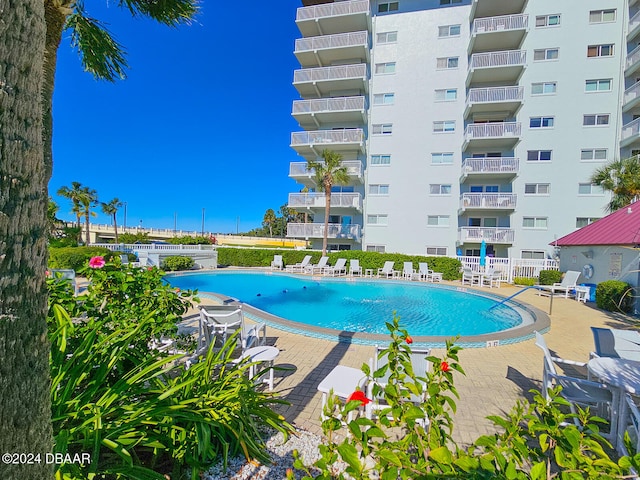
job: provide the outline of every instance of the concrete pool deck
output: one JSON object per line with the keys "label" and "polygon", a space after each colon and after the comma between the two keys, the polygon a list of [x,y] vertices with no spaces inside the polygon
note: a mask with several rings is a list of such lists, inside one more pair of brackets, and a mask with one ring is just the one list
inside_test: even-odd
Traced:
{"label": "concrete pool deck", "polygon": [[[458,356],[467,376],[455,374],[455,382],[460,398],[457,403],[458,409],[454,416],[454,438],[461,446],[468,445],[481,435],[494,433],[497,429],[486,417],[490,415],[501,415],[510,411],[519,399],[530,398],[529,389],[539,389],[542,375],[542,352],[534,343],[534,339],[518,343],[488,348],[463,349]],[[276,367],[290,368],[289,371],[276,370],[274,390],[292,405],[276,408],[290,423],[320,435],[321,394],[317,389],[318,384],[337,364],[358,368],[374,355],[374,347],[319,339],[292,333],[269,326],[267,330],[268,343],[281,351],[275,362]],[[550,330],[544,335],[551,352],[563,358],[586,362],[593,347],[593,339],[590,327],[630,328],[631,318],[600,311],[593,303],[586,304],[570,299],[555,297],[553,301]],[[549,311],[550,297],[536,295],[535,291],[529,290],[516,297],[521,301],[545,312]],[[506,296],[516,293],[521,287],[507,285],[490,291]],[[443,349],[433,349],[432,354],[439,356],[443,354]],[[214,303],[204,298],[202,304]],[[443,282],[455,286],[460,282]],[[386,322],[392,319],[379,319]]]}

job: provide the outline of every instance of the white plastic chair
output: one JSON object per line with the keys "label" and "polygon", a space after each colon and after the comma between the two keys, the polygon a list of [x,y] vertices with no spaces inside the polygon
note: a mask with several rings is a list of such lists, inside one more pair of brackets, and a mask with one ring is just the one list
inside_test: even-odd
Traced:
{"label": "white plastic chair", "polygon": [[281,270],[284,268],[283,261],[283,256],[281,255],[274,255],[274,259],[271,263],[271,269],[274,270]]}
{"label": "white plastic chair", "polygon": [[350,262],[349,272],[349,276],[361,276],[363,272],[358,259],[351,259]]}
{"label": "white plastic chair", "polygon": [[322,274],[327,267],[328,267],[328,262],[329,258],[328,256],[325,256],[321,257],[318,263],[314,265],[307,265],[303,270],[307,273],[313,274],[317,273]]}
{"label": "white plastic chair", "polygon": [[564,298],[569,298],[569,295],[575,293],[575,289],[578,279],[582,272],[576,271],[567,271],[563,277],[561,282],[552,284],[552,285],[540,286],[539,295],[543,292],[547,292],[550,294],[554,295],[558,293],[564,294]]}
{"label": "white plastic chair", "polygon": [[416,271],[413,267],[413,262],[409,261],[405,263],[404,261],[402,274],[404,279],[412,280]]}
{"label": "white plastic chair", "polygon": [[311,260],[312,256],[310,255],[306,255],[302,261],[302,262],[292,265],[288,265],[285,267],[285,271],[298,272],[302,273],[304,270],[309,264]]}
{"label": "white plastic chair", "polygon": [[464,284],[467,283],[471,286],[479,284],[480,280],[480,274],[474,271],[469,267],[463,267],[462,272],[462,285],[466,285]]}
{"label": "white plastic chair", "polygon": [[206,351],[211,343],[214,343],[214,348],[219,348],[226,342],[227,338],[239,330],[239,341],[242,351],[255,346],[266,345],[266,326],[264,323],[253,325],[245,325],[244,316],[241,306],[229,305],[220,305],[218,306],[200,306],[200,325],[198,341],[198,352],[202,352]]}
{"label": "white plastic chair", "polygon": [[346,259],[342,258],[339,258],[334,266],[329,266],[324,269],[324,274],[334,276],[344,274],[346,274]]}
{"label": "white plastic chair", "polygon": [[502,273],[496,270],[492,267],[489,267],[481,276],[482,285],[487,285],[491,288],[495,287],[499,288],[501,284],[502,278]]}
{"label": "white plastic chair", "polygon": [[395,276],[398,272],[393,269],[394,267],[394,262],[392,261],[385,261],[385,263],[383,267],[378,269],[377,277],[385,276],[387,278]]}
{"label": "white plastic chair", "polygon": [[434,282],[438,282],[442,281],[442,273],[433,271],[428,267],[428,263],[424,262],[419,262],[418,279],[422,280]]}

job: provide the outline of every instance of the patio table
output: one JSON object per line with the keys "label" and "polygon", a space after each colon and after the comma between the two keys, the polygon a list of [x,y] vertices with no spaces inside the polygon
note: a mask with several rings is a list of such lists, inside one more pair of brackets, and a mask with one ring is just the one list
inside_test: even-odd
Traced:
{"label": "patio table", "polygon": [[360,369],[339,365],[337,365],[321,382],[317,387],[318,391],[322,392],[322,410],[324,419],[324,408],[326,404],[327,394],[332,390],[335,395],[342,399],[346,399],[354,392],[357,387],[366,392],[365,386],[366,376]]}
{"label": "patio table", "polygon": [[[280,352],[278,348],[270,346],[258,346],[260,347],[255,347],[245,350],[240,359],[249,358],[250,363],[259,362],[268,362],[268,376],[263,383],[267,383],[270,391],[273,390],[274,381],[273,362]],[[256,365],[251,365],[249,369],[249,375],[252,379],[257,373]]]}

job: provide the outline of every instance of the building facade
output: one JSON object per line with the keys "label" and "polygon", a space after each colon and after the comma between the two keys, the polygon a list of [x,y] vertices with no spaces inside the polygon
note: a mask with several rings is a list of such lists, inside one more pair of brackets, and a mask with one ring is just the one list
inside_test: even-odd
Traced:
{"label": "building facade", "polygon": [[550,0],[358,0],[342,1],[304,0],[295,17],[302,37],[296,40],[294,52],[300,64],[292,82],[302,98],[293,102],[293,115],[302,128],[291,135],[291,145],[300,158],[290,164],[290,174],[304,191],[289,194],[289,207],[309,213],[313,223],[289,224],[287,236],[309,239],[316,248],[322,242],[325,198],[306,167],[306,159],[318,160],[325,148],[341,153],[351,181],[346,185],[336,185],[332,193],[328,235],[330,248],[432,255],[478,255],[483,239],[489,253],[499,257],[546,258],[554,254],[550,242],[603,216],[609,195],[588,181],[594,170],[615,158],[640,153],[640,13],[639,0],[554,1]]}

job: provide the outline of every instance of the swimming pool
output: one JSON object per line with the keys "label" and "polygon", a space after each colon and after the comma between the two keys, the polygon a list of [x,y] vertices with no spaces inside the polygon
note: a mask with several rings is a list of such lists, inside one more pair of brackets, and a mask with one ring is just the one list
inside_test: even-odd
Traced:
{"label": "swimming pool", "polygon": [[275,273],[229,271],[225,272],[172,275],[165,277],[171,285],[184,289],[197,289],[201,292],[213,292],[229,296],[275,316],[314,327],[345,332],[357,332],[385,336],[388,332],[384,323],[391,320],[394,310],[400,316],[401,322],[414,337],[451,337],[457,335],[468,338],[488,335],[511,330],[533,323],[532,313],[518,303],[488,310],[503,298],[485,294],[480,295],[466,289],[428,284],[418,284],[414,282],[358,280],[339,278],[314,277]]}

